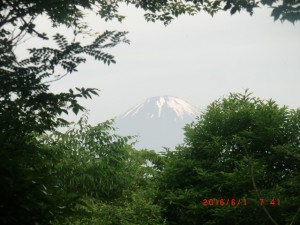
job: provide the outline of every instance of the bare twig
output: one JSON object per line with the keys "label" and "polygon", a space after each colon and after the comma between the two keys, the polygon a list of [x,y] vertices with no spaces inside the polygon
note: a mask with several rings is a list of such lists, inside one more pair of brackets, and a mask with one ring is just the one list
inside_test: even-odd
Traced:
{"label": "bare twig", "polygon": [[23,33],[26,31],[22,30],[16,35],[15,34],[16,29],[17,31],[17,27],[14,27],[16,28],[12,31],[11,36],[11,41],[13,42],[13,46],[15,46],[16,47],[19,43],[26,35],[26,33]]}
{"label": "bare twig", "polygon": [[[253,187],[255,191],[258,198],[259,200],[261,197],[258,190],[254,176],[254,169],[251,157],[250,156],[244,143],[241,143],[243,148],[244,148],[245,152],[249,162],[250,168],[250,173]],[[263,204],[262,203],[262,207],[264,211],[273,224],[278,225],[279,225],[270,214],[269,212]]]}
{"label": "bare twig", "polygon": [[45,84],[50,83],[60,80],[64,77],[68,75],[69,73],[68,72],[64,74],[65,75],[60,76],[57,78],[56,79],[44,82],[42,83]]}
{"label": "bare twig", "polygon": [[[46,35],[40,33],[33,28],[31,28],[32,32],[34,33],[39,37],[45,40],[48,40],[49,38],[45,36]],[[30,27],[31,22],[32,24],[31,20],[28,24],[27,22],[22,16],[21,19],[26,26],[26,27]]]}
{"label": "bare twig", "polygon": [[[24,18],[24,16],[27,14],[21,12],[19,7],[18,6],[13,4],[8,1],[7,4],[11,6],[16,13],[17,15],[26,26],[26,27],[30,27],[31,24],[33,24],[32,21],[33,16],[29,22],[27,22]],[[39,33],[36,29],[32,28],[31,27],[31,31],[34,33],[39,37],[43,39],[47,40],[50,39],[43,34]]]}
{"label": "bare twig", "polygon": [[0,21],[0,28],[5,25],[5,24],[11,22],[9,21],[13,21],[14,18],[9,19],[9,17],[12,13],[12,10],[9,10],[9,11],[5,18],[2,18],[4,19]]}
{"label": "bare twig", "polygon": [[294,223],[296,218],[298,215],[300,211],[300,205],[296,213],[293,218],[292,223],[291,221],[290,225],[294,225],[292,224]]}

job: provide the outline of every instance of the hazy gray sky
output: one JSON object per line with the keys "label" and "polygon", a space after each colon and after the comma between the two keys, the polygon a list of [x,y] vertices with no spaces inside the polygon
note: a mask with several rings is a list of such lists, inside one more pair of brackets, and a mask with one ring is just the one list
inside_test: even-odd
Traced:
{"label": "hazy gray sky", "polygon": [[[136,104],[149,97],[161,95],[170,95],[182,98],[194,105],[203,108],[213,101],[232,92],[243,92],[247,87],[256,96],[267,99],[272,98],[282,105],[287,105],[292,108],[300,108],[300,22],[294,25],[288,22],[274,22],[269,9],[258,9],[252,17],[244,12],[232,16],[228,13],[221,12],[212,17],[204,13],[194,16],[186,16],[178,18],[166,27],[161,22],[147,23],[143,17],[143,12],[130,7],[122,7],[121,11],[128,17],[122,23],[112,22],[108,23],[102,22],[95,17],[88,17],[88,24],[100,32],[106,30],[120,30],[129,31],[128,37],[131,41],[131,45],[123,44],[119,45],[109,51],[116,57],[117,63],[109,66],[91,59],[79,68],[79,72],[71,75],[54,84],[53,90],[58,91],[67,90],[72,87],[94,87],[101,90],[100,96],[84,102],[85,106],[90,109],[90,122],[94,124],[119,115]],[[23,47],[32,45],[29,39]],[[48,26],[42,19],[43,29]]]}

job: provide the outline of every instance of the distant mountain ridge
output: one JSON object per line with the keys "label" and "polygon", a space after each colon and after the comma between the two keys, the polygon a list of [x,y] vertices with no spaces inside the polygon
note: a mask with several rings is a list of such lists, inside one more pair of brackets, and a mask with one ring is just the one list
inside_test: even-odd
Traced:
{"label": "distant mountain ridge", "polygon": [[187,102],[179,98],[170,96],[159,96],[155,97],[149,98],[143,102],[133,107],[116,119],[116,126],[119,128],[117,132],[122,135],[139,135],[138,142],[135,147],[138,149],[146,148],[161,151],[165,147],[174,148],[176,144],[182,143],[184,137],[182,128],[188,123],[191,123],[199,113],[198,109]]}

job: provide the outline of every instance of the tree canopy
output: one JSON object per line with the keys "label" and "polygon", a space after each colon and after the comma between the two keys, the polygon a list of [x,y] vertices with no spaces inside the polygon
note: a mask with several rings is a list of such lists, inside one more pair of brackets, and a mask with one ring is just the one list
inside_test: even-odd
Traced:
{"label": "tree canopy", "polygon": [[300,182],[300,159],[299,155],[300,149],[300,110],[292,110],[285,107],[280,107],[272,100],[264,101],[247,93],[241,94],[232,94],[227,98],[218,100],[209,105],[204,113],[198,118],[197,122],[193,123],[185,128],[186,136],[184,145],[178,147],[176,152],[169,152],[166,156],[166,164],[160,180],[160,192],[168,224],[203,224],[207,225],[218,224],[296,224],[300,223]]}
{"label": "tree canopy", "polygon": [[225,11],[230,10],[231,15],[244,9],[252,15],[255,8],[262,6],[267,6],[272,8],[272,17],[276,20],[286,20],[294,23],[299,20],[300,16],[299,0],[284,1],[272,0],[263,0],[259,1],[251,0],[237,1],[233,0],[212,0],[186,0],[182,1],[164,0],[155,0],[151,1],[143,0],[106,1],[98,0],[79,0],[49,1],[43,0],[39,1],[29,0],[17,0],[11,1],[3,0],[0,9],[1,13],[0,22],[0,27],[7,24],[16,24],[21,21],[20,29],[25,30],[30,33],[34,33],[43,38],[47,38],[45,34],[40,34],[35,30],[34,19],[39,15],[46,14],[55,25],[63,23],[69,26],[78,25],[80,20],[84,18],[84,10],[90,10],[100,15],[100,17],[106,20],[116,19],[121,20],[125,17],[119,14],[118,9],[122,3],[140,8],[145,12],[145,18],[149,21],[163,20],[167,25],[172,19],[183,14],[189,14],[193,15],[199,12],[205,11],[212,15],[221,10]]}

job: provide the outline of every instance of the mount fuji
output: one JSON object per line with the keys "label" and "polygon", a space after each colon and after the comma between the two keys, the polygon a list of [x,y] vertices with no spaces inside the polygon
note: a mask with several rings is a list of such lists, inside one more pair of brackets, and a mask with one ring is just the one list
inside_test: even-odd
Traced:
{"label": "mount fuji", "polygon": [[145,101],[135,106],[120,116],[116,118],[116,127],[118,127],[117,133],[121,135],[138,135],[138,142],[135,146],[136,149],[144,149],[142,148],[152,149],[158,151],[162,151],[164,146],[173,149],[178,144],[183,142],[184,136],[183,127],[187,124],[192,122],[199,113],[198,109],[185,101],[179,98],[168,96],[159,96],[146,99]]}

